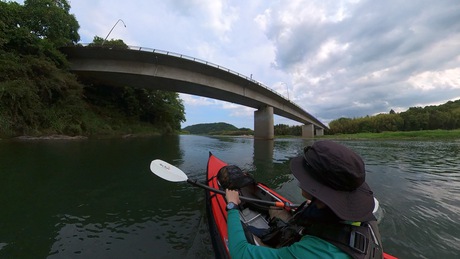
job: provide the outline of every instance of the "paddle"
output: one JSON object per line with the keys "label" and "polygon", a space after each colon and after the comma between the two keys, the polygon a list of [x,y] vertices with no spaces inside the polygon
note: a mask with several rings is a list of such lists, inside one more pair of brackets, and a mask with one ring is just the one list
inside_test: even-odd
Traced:
{"label": "paddle", "polygon": [[[211,187],[202,183],[189,179],[185,173],[178,168],[162,160],[156,159],[151,162],[150,166],[150,170],[156,175],[163,179],[167,180],[171,182],[182,182],[186,181],[191,184],[198,187],[223,195],[225,195],[225,191],[219,190]],[[274,202],[257,199],[241,196],[240,195],[240,199],[247,202],[257,203],[272,206],[280,207],[285,208],[283,207],[295,208],[299,206],[299,205],[287,203],[279,202]]]}

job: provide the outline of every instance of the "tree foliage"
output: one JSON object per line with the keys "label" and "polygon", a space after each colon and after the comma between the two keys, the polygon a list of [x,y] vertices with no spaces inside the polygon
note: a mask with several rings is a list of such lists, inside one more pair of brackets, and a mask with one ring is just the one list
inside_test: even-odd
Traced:
{"label": "tree foliage", "polygon": [[283,124],[278,124],[274,126],[274,134],[278,136],[284,135],[297,136],[301,136],[302,134],[302,130],[301,126],[291,126]]}
{"label": "tree foliage", "polygon": [[175,131],[179,131],[181,127],[181,122],[185,121],[185,109],[182,101],[176,92],[168,92],[156,90],[134,88],[129,86],[123,87],[117,87],[98,84],[85,87],[85,95],[87,102],[93,106],[105,108],[111,111],[115,110],[132,119],[160,126],[165,130],[165,133],[171,133]]}
{"label": "tree foliage", "polygon": [[205,123],[188,126],[183,129],[184,131],[188,131],[192,134],[208,134],[214,132],[214,133],[219,132],[232,131],[236,131],[239,129],[233,125],[227,123],[221,122],[217,122],[219,123]]}
{"label": "tree foliage", "polygon": [[392,110],[387,114],[379,114],[375,116],[368,116],[360,118],[356,118],[352,119],[348,118],[340,118],[329,123],[330,130],[329,131],[330,134],[344,134],[363,133],[367,132],[372,133],[378,133],[386,131],[407,131],[430,130],[442,129],[447,130],[460,129],[460,100],[455,101],[450,101],[442,105],[437,106],[415,107],[410,107],[406,112],[397,113]]}
{"label": "tree foliage", "polygon": [[80,38],[78,33],[79,25],[74,15],[69,13],[70,9],[69,3],[65,0],[25,0],[24,2],[23,15],[28,19],[22,19],[23,26],[29,29],[32,34],[41,39],[46,39],[51,42],[57,47],[78,42]]}
{"label": "tree foliage", "polygon": [[105,41],[104,40],[104,39],[98,36],[96,36],[93,38],[93,42],[88,45],[91,47],[99,47],[103,46],[106,47],[123,49],[127,49],[129,47],[120,39],[113,39]]}
{"label": "tree foliage", "polygon": [[[80,117],[83,112],[83,103],[81,99],[82,87],[76,81],[73,75],[63,70],[67,64],[65,57],[56,49],[55,45],[71,42],[79,38],[69,38],[68,34],[59,34],[47,17],[63,18],[65,11],[58,6],[59,1],[25,1],[24,7],[14,2],[0,2],[0,124],[0,132],[4,135],[31,134],[37,133],[42,129],[46,130],[54,126],[54,131],[80,133],[79,127],[74,126],[80,122]],[[68,20],[71,24],[72,30],[78,31],[78,23],[71,15]],[[38,8],[48,3],[49,8]],[[42,33],[38,32],[40,25]],[[63,110],[67,111],[65,116]],[[66,18],[61,21],[66,22]]]}
{"label": "tree foliage", "polygon": [[[59,47],[69,44],[75,44],[79,39],[78,31],[79,25],[73,14],[69,14],[70,6],[66,0],[26,0],[23,5],[13,2],[0,1],[0,136],[55,134],[96,134],[113,130],[120,127],[120,123],[124,122],[128,125],[142,123],[158,125],[168,132],[180,129],[180,123],[185,120],[184,107],[177,93],[172,93],[127,87],[119,88],[91,85],[85,87],[76,80],[75,76],[67,71],[68,63],[64,55],[59,51]],[[103,44],[112,47],[128,48],[122,40],[112,40]],[[94,45],[102,44],[102,39],[96,35]],[[118,116],[117,120],[107,119]]]}
{"label": "tree foliage", "polygon": [[[105,107],[110,107],[121,112],[126,116],[143,122],[159,125],[168,133],[181,130],[181,122],[185,122],[185,109],[182,101],[179,97],[178,93],[147,89],[143,89],[133,88],[132,86],[118,87],[100,84],[92,84],[85,87],[85,95],[88,102],[93,105]],[[95,36],[93,42],[87,47],[101,47],[104,42],[104,47],[117,48],[129,48],[122,40],[109,40],[105,42],[101,37]]]}

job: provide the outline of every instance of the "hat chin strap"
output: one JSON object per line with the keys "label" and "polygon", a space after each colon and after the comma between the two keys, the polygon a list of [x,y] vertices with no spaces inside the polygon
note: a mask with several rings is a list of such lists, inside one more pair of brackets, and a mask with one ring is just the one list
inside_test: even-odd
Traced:
{"label": "hat chin strap", "polygon": [[[301,206],[292,219],[291,222],[305,227],[314,223],[337,223],[341,221],[341,220],[332,210],[323,203],[316,198],[314,196],[311,202],[308,206]],[[324,207],[320,208],[317,206],[319,201],[322,206],[324,204]]]}
{"label": "hat chin strap", "polygon": [[325,203],[315,197],[314,196],[311,200],[310,204],[314,204],[313,203],[317,206],[318,209],[329,208]]}

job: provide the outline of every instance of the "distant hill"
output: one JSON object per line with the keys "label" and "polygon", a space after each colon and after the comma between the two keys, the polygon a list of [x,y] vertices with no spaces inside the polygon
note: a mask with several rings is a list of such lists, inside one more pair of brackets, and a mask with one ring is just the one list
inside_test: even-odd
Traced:
{"label": "distant hill", "polygon": [[217,122],[219,123],[207,123],[199,124],[188,126],[182,129],[182,131],[186,131],[190,133],[191,134],[196,134],[201,135],[199,134],[220,135],[225,135],[248,134],[253,134],[252,130],[247,128],[242,128],[240,129],[230,124],[222,122]]}

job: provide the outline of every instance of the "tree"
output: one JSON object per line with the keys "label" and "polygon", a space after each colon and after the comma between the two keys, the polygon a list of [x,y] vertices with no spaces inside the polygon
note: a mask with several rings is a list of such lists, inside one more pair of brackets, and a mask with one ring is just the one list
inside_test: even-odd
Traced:
{"label": "tree", "polygon": [[66,0],[24,0],[24,7],[22,25],[29,29],[37,38],[46,39],[52,43],[56,47],[60,47],[69,44],[77,43],[80,38],[78,33],[79,25],[74,15],[69,13],[70,9],[70,6]]}
{"label": "tree", "polygon": [[278,124],[274,126],[274,134],[279,136],[283,135],[300,136],[302,135],[302,127],[300,126],[291,126],[283,124]]}
{"label": "tree", "polygon": [[[85,87],[85,95],[90,103],[95,105],[116,108],[127,116],[135,118],[141,121],[156,125],[160,125],[164,128],[166,132],[171,132],[181,130],[181,123],[185,121],[185,109],[182,101],[177,93],[171,92],[147,89],[139,89],[129,85],[122,87],[115,87],[110,85],[96,84]],[[125,48],[129,47],[123,41],[119,40],[110,40],[105,42],[103,47],[120,48]],[[95,36],[92,43],[87,47],[101,47],[103,40],[101,37]]]}
{"label": "tree", "polygon": [[168,130],[181,130],[181,122],[185,122],[185,117],[184,106],[182,101],[179,97],[178,93],[155,90],[151,90],[143,89],[143,91],[139,93],[140,107],[141,111],[140,118],[145,121],[156,124],[162,125]]}
{"label": "tree", "polygon": [[[115,48],[127,49],[129,47],[120,39],[113,39],[105,41],[105,44],[104,42],[104,39],[98,36],[96,36],[93,38],[93,42],[88,45],[92,47],[97,46],[102,46],[106,47]],[[104,43],[104,45],[102,45],[103,43]]]}
{"label": "tree", "polygon": [[[170,132],[180,129],[180,122],[185,121],[184,107],[177,93],[172,93],[143,89],[136,89],[131,86],[117,88],[101,85],[94,87],[90,85],[85,87],[77,81],[75,76],[67,71],[68,63],[65,57],[57,48],[64,45],[76,43],[79,39],[78,30],[78,23],[73,15],[69,14],[70,6],[66,0],[26,0],[23,5],[13,2],[0,2],[0,135],[9,137],[17,135],[64,134],[73,135],[89,133],[124,133],[115,131],[124,123],[128,125],[124,129],[129,130],[132,124],[145,126],[141,122],[158,125]],[[112,40],[106,43],[111,47],[128,48],[122,40]],[[103,40],[96,36],[96,45]],[[117,117],[113,121],[106,118],[111,116]],[[109,107],[101,112],[100,107]]]}
{"label": "tree", "polygon": [[[221,122],[217,122],[219,123],[207,123],[197,124],[186,127],[182,130],[190,132],[192,134],[209,134],[213,132],[223,132],[238,131],[238,128],[233,125],[227,123]],[[241,129],[244,130],[249,130],[247,129]]]}
{"label": "tree", "polygon": [[[56,5],[57,1],[26,1],[24,6],[11,2],[0,2],[0,117],[1,123],[0,127],[1,133],[8,135],[27,134],[33,134],[44,129],[54,133],[65,133],[78,134],[83,107],[83,103],[81,99],[82,86],[77,83],[73,75],[61,69],[66,67],[67,63],[64,55],[57,50],[54,44],[70,37],[66,35],[59,35],[59,30],[55,30],[53,24],[66,23],[65,15],[68,15],[70,22],[73,17],[67,13],[68,9],[60,9]],[[47,33],[37,33],[38,25],[47,29]],[[49,8],[38,8],[39,3],[43,7],[45,2],[50,3]],[[75,32],[79,27],[74,25]]]}
{"label": "tree", "polygon": [[351,118],[342,118],[329,122],[330,130],[327,132],[331,134],[346,133],[373,132],[392,131],[411,131],[437,129],[443,129],[448,130],[460,128],[460,100],[455,101],[450,101],[442,105],[437,106],[415,107],[410,107],[406,112],[395,113],[392,109],[389,114],[379,114],[375,116],[368,116],[361,118],[349,119]]}

